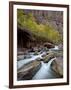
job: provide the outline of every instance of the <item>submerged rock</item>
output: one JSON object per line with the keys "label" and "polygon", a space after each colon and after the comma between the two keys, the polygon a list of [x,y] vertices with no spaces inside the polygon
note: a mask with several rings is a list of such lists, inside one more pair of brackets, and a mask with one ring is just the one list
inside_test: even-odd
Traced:
{"label": "submerged rock", "polygon": [[61,57],[57,57],[56,60],[53,61],[51,65],[51,69],[61,76],[62,78],[63,76],[63,58]]}
{"label": "submerged rock", "polygon": [[26,64],[19,69],[17,71],[17,79],[20,80],[28,80],[32,79],[32,78],[40,68],[41,66],[41,62],[39,61],[31,61],[30,63]]}

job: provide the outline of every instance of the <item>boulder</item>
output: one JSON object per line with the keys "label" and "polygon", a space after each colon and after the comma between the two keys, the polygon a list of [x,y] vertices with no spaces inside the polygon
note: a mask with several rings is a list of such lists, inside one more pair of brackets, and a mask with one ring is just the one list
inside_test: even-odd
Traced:
{"label": "boulder", "polygon": [[35,50],[34,55],[39,55],[39,53],[40,52],[36,51]]}
{"label": "boulder", "polygon": [[57,57],[62,57],[63,55],[63,50],[58,50],[60,51],[54,51],[54,56]]}
{"label": "boulder", "polygon": [[44,43],[44,47],[46,47],[50,49],[50,48],[54,48],[55,47],[54,44],[50,43]]}
{"label": "boulder", "polygon": [[41,61],[43,60],[39,57],[35,60],[37,61]]}
{"label": "boulder", "polygon": [[20,60],[22,60],[24,59],[24,55],[18,55],[17,58],[18,62]]}
{"label": "boulder", "polygon": [[51,69],[61,76],[62,78],[63,76],[63,58],[61,57],[57,57],[56,60],[53,61],[51,65]]}
{"label": "boulder", "polygon": [[52,52],[48,54],[45,56],[43,56],[43,61],[46,63],[53,58],[54,58],[54,53]]}
{"label": "boulder", "polygon": [[31,61],[31,62],[26,64],[19,69],[17,71],[17,80],[28,80],[32,79],[32,78],[40,68],[41,66],[41,62],[39,61]]}

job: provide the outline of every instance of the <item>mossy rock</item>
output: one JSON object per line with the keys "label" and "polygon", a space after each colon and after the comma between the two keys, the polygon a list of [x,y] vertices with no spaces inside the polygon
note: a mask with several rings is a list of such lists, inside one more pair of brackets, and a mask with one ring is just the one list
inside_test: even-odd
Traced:
{"label": "mossy rock", "polygon": [[43,61],[46,62],[50,61],[53,57],[54,59],[54,53],[49,53],[49,54],[44,57],[43,56]]}

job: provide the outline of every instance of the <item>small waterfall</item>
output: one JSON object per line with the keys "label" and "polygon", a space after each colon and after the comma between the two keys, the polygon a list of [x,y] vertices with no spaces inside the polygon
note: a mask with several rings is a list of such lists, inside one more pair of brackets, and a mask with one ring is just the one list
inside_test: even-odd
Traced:
{"label": "small waterfall", "polygon": [[56,58],[57,57],[53,58],[47,63],[43,63],[45,62],[41,61],[42,66],[47,67],[45,68],[50,68],[52,61],[56,59]]}
{"label": "small waterfall", "polygon": [[57,46],[56,45],[54,49],[57,50],[60,48]]}
{"label": "small waterfall", "polygon": [[32,61],[38,59],[36,58],[41,58],[42,60],[42,55],[46,53],[44,51],[43,53],[35,56],[35,54],[34,56],[33,54],[31,58],[19,60],[17,63],[17,67],[18,69],[24,65]]}
{"label": "small waterfall", "polygon": [[50,51],[55,50],[59,50],[59,48],[60,47],[56,46],[53,48],[49,49]]}
{"label": "small waterfall", "polygon": [[34,80],[39,79],[45,79],[54,78],[56,76],[54,75],[53,74],[53,73],[50,68],[52,61],[56,59],[57,58],[55,58],[51,59],[48,63],[44,63],[42,60],[41,63],[42,65],[40,69],[35,75],[32,79]]}
{"label": "small waterfall", "polygon": [[52,61],[56,59],[56,57],[54,58],[52,58],[47,64],[50,66],[52,62]]}

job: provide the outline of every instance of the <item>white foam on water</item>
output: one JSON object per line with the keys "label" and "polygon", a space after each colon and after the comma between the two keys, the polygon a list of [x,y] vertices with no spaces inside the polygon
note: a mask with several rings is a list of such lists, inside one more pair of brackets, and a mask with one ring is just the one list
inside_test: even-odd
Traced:
{"label": "white foam on water", "polygon": [[42,60],[42,55],[46,53],[44,51],[42,54],[38,55],[33,55],[31,58],[20,60],[17,62],[17,69],[21,68],[22,66],[32,61],[38,59],[36,58],[41,58]]}

